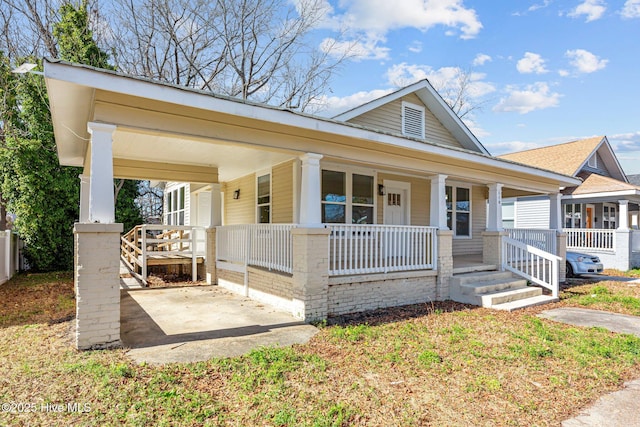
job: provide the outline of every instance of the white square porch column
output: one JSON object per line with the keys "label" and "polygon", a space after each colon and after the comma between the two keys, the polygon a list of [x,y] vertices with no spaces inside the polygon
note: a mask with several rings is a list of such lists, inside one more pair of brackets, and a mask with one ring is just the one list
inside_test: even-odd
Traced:
{"label": "white square porch column", "polygon": [[300,156],[301,162],[301,167],[300,206],[299,223],[308,228],[317,228],[322,227],[321,204],[321,177],[320,160],[323,156],[319,154],[312,153],[308,153]]}
{"label": "white square porch column", "polygon": [[489,184],[488,211],[488,224],[487,231],[503,231],[502,222],[502,192],[503,184],[495,183]]}
{"label": "white square porch column", "polygon": [[222,206],[221,187],[221,183],[211,183],[211,213],[210,226],[213,227],[222,225]]}
{"label": "white square porch column", "polygon": [[550,199],[550,219],[549,228],[552,230],[556,230],[559,232],[563,232],[563,221],[562,206],[561,202],[562,198],[562,193],[554,193],[549,195]]}
{"label": "white square porch column", "polygon": [[92,122],[88,122],[88,130],[91,135],[91,154],[89,194],[89,209],[88,222],[97,223],[115,223],[115,218],[114,187],[113,180],[113,154],[112,149],[113,139],[113,135],[116,129],[116,125]]}
{"label": "white square porch column", "polygon": [[629,230],[629,220],[628,222],[629,214],[628,208],[629,200],[618,200],[619,208],[619,219],[618,223],[619,225],[617,229],[620,230],[625,230],[623,231]]}
{"label": "white square porch column", "polygon": [[216,254],[216,226],[222,225],[222,207],[221,184],[217,183],[213,183],[211,186],[211,214],[210,225],[206,232],[206,284],[213,284],[217,283]]}
{"label": "white square porch column", "polygon": [[441,230],[448,230],[447,223],[446,192],[446,187],[445,183],[447,175],[441,174],[431,177],[430,210],[430,226],[435,227]]}
{"label": "white square porch column", "polygon": [[78,177],[80,180],[80,198],[79,221],[81,223],[85,223],[89,222],[89,207],[90,185],[90,176],[81,173]]}

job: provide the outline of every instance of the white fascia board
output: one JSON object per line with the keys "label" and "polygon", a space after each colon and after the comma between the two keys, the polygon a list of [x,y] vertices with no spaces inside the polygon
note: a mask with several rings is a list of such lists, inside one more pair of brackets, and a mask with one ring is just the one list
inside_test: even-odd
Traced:
{"label": "white fascia board", "polygon": [[114,72],[93,69],[81,66],[64,63],[45,61],[45,78],[65,81],[97,89],[160,101],[173,104],[191,107],[278,124],[301,128],[307,130],[359,139],[440,156],[454,158],[473,163],[480,163],[503,170],[535,175],[559,182],[560,186],[577,186],[582,182],[580,179],[533,167],[453,147],[446,147],[374,131],[352,124],[293,112],[277,108],[234,99],[226,99],[196,90],[120,75]]}
{"label": "white fascia board", "polygon": [[611,197],[640,196],[640,190],[621,190],[623,191],[603,192],[586,194],[574,195],[564,195],[563,198],[568,200],[575,199],[587,199],[598,198]]}

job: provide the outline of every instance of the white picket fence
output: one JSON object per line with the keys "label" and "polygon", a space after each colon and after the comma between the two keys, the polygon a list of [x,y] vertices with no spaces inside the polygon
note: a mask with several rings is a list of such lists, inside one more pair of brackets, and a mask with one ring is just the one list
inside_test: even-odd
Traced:
{"label": "white picket fence", "polygon": [[532,246],[505,236],[502,240],[502,248],[503,268],[529,280],[534,283],[551,290],[553,296],[557,298],[559,294],[559,263],[563,260],[560,257]]}
{"label": "white picket fence", "polygon": [[583,229],[570,228],[562,230],[567,234],[567,250],[585,251],[587,252],[594,251],[602,251],[615,252],[616,244],[616,235],[615,230],[609,229]]}
{"label": "white picket fence", "polygon": [[437,251],[436,228],[423,226],[362,225],[325,224],[331,231],[329,245],[329,275],[360,274],[429,269],[435,269]]}
{"label": "white picket fence", "polygon": [[216,227],[216,261],[244,265],[251,265],[288,273],[293,273],[293,244],[291,230],[297,225],[293,224],[241,224]]}
{"label": "white picket fence", "polygon": [[5,283],[12,278],[19,268],[19,249],[20,243],[18,236],[10,230],[0,231],[0,285]]}

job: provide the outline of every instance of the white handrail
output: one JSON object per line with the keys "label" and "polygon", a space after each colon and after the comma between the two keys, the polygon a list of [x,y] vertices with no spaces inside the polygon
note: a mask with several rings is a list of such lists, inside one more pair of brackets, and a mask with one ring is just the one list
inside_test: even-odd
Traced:
{"label": "white handrail", "polygon": [[505,236],[502,240],[502,268],[512,272],[532,282],[551,290],[553,297],[557,298],[559,294],[559,263],[563,260],[560,257],[532,246],[523,243]]}
{"label": "white handrail", "polygon": [[557,241],[556,236],[557,234],[556,230],[544,229],[511,228],[506,228],[504,231],[508,233],[508,237],[521,242],[535,247],[542,250],[553,254],[557,254]]}
{"label": "white handrail", "polygon": [[437,247],[436,228],[423,226],[369,225],[361,225],[325,224],[331,231],[329,243],[329,275],[361,274],[428,269],[435,269],[436,265]]}

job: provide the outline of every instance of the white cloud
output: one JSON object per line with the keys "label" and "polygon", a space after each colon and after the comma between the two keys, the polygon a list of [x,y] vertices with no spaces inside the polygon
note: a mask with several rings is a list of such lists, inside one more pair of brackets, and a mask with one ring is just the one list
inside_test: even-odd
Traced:
{"label": "white cloud", "polygon": [[586,15],[586,22],[596,21],[594,20],[600,19],[606,10],[606,3],[601,0],[586,0],[580,4],[568,14],[568,16],[577,18],[583,16],[581,15]]}
{"label": "white cloud", "polygon": [[562,77],[566,77],[570,75],[570,73],[569,71],[564,69],[560,69],[559,71],[558,69],[558,74]]}
{"label": "white cloud", "polygon": [[392,92],[394,89],[377,89],[379,90],[365,91],[358,92],[344,97],[330,96],[323,96],[314,103],[323,110],[317,114],[324,116],[332,117],[338,114],[349,110],[372,100],[379,98]]}
{"label": "white cloud", "polygon": [[346,56],[355,61],[364,60],[384,60],[389,58],[390,48],[380,46],[379,43],[385,41],[378,39],[367,39],[363,41],[356,40],[348,41],[338,41],[332,38],[325,38],[320,45],[320,49],[324,52],[328,52],[334,56]]}
{"label": "white cloud", "polygon": [[561,95],[556,92],[552,92],[547,84],[543,82],[539,82],[528,86],[522,90],[515,86],[507,86],[508,96],[501,98],[499,102],[492,110],[496,112],[516,112],[521,114],[525,114],[533,111],[558,106]]}
{"label": "white cloud", "polygon": [[423,49],[422,42],[415,40],[417,41],[413,41],[408,47],[408,50],[413,53],[418,53],[422,52],[422,47]]}
{"label": "white cloud", "polygon": [[605,68],[608,61],[607,59],[601,59],[589,51],[583,49],[567,50],[564,56],[570,58],[570,63],[578,73],[592,73],[601,69]]}
{"label": "white cloud", "polygon": [[334,28],[347,28],[352,31],[361,32],[383,36],[389,31],[396,29],[412,27],[424,31],[440,25],[453,29],[464,39],[474,38],[481,31],[482,25],[474,9],[465,8],[462,0],[405,0],[392,2],[387,0],[341,0],[328,16],[323,25]]}
{"label": "white cloud", "polygon": [[492,57],[486,54],[478,53],[472,62],[473,66],[481,66],[488,62],[492,61]]}
{"label": "white cloud", "polygon": [[530,52],[526,52],[523,58],[518,61],[516,67],[519,72],[525,74],[531,73],[540,74],[548,72],[548,71],[545,67],[545,60],[538,54]]}
{"label": "white cloud", "polygon": [[466,72],[468,79],[466,89],[468,95],[472,98],[478,98],[495,91],[495,87],[490,83],[484,81],[486,74],[475,72],[469,72],[457,67],[445,67],[435,70],[431,66],[401,63],[392,66],[387,71],[388,83],[392,86],[399,87],[403,87],[424,79],[428,79],[429,81],[444,98],[448,92],[456,92]]}
{"label": "white cloud", "polygon": [[535,143],[530,142],[516,141],[508,141],[504,142],[489,144],[485,144],[485,146],[493,155],[497,155],[515,152],[538,148],[541,146]]}
{"label": "white cloud", "polygon": [[623,8],[620,12],[623,18],[631,19],[634,18],[640,18],[640,0],[627,0],[624,5]]}
{"label": "white cloud", "polygon": [[640,130],[635,132],[631,132],[612,135],[607,137],[608,139],[614,147],[616,152],[633,152],[640,151]]}
{"label": "white cloud", "polygon": [[530,12],[535,11],[539,9],[546,8],[551,2],[551,0],[544,0],[543,3],[540,3],[534,4],[528,8],[529,13]]}

